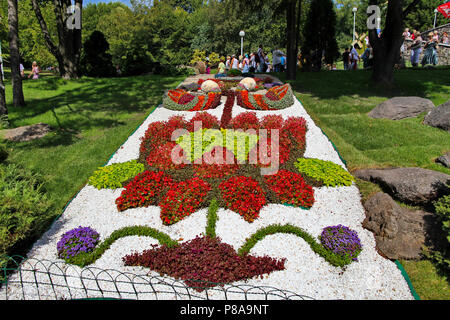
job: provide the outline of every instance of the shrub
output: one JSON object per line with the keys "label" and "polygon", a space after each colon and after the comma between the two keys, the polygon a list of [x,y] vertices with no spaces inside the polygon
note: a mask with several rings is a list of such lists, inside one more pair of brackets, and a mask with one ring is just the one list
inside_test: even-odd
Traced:
{"label": "shrub", "polygon": [[270,190],[276,193],[281,202],[299,207],[308,208],[312,207],[314,200],[314,191],[312,187],[305,183],[301,175],[284,170],[280,170],[277,174],[264,177],[266,183]]}
{"label": "shrub", "polygon": [[260,210],[266,203],[265,195],[261,187],[256,180],[249,177],[237,176],[228,179],[222,182],[219,186],[223,200],[227,208],[238,213],[248,222],[253,222],[259,215]]}
{"label": "shrub", "polygon": [[81,227],[81,226],[65,233],[57,244],[58,257],[64,259],[69,259],[74,257],[81,253],[85,253],[92,252],[99,241],[100,234],[94,230],[89,227]]}
{"label": "shrub", "polygon": [[12,248],[22,243],[27,243],[40,234],[42,230],[53,216],[52,203],[43,190],[43,184],[37,175],[28,171],[17,165],[13,164],[0,164],[0,255],[9,253]]}
{"label": "shrub", "polygon": [[[283,133],[288,135],[297,143],[300,148],[304,148],[306,144],[306,138],[307,124],[305,119],[301,117],[289,117],[284,121],[282,129]],[[280,141],[281,139],[283,137],[280,137]]]}
{"label": "shrub", "polygon": [[153,245],[151,249],[147,250],[140,254],[136,253],[125,256],[123,259],[125,266],[142,266],[158,272],[163,275],[168,275],[177,279],[184,279],[187,285],[194,288],[200,292],[206,288],[247,279],[280,270],[284,270],[285,266],[285,259],[277,260],[268,256],[258,257],[254,257],[247,254],[241,256],[237,254],[231,245],[221,242],[220,238],[202,237],[197,237],[192,240],[175,247],[159,246]]}
{"label": "shrub", "polygon": [[89,184],[99,189],[109,188],[111,189],[122,188],[122,183],[134,177],[145,170],[144,164],[138,163],[136,160],[132,160],[124,163],[118,163],[103,167],[102,167],[95,171],[93,175],[89,179]]}
{"label": "shrub", "polygon": [[116,199],[116,204],[119,211],[123,211],[131,208],[142,207],[146,207],[152,205],[157,205],[158,201],[162,196],[163,193],[172,185],[173,181],[171,177],[162,172],[155,172],[145,171],[134,178],[129,184],[125,186],[125,190],[123,190],[120,197]]}
{"label": "shrub", "polygon": [[106,39],[102,32],[95,30],[97,31],[93,31],[84,43],[83,48],[83,54],[81,60],[81,66],[83,67],[83,71],[85,75],[95,77],[107,77],[112,76],[116,73],[112,63],[112,56],[106,52],[109,50],[109,44]]}
{"label": "shrub", "polygon": [[232,69],[227,72],[227,76],[232,76],[230,77],[237,76],[241,76],[242,74],[242,72],[240,70],[236,69]]}
{"label": "shrub", "polygon": [[339,255],[345,259],[349,263],[352,261],[357,261],[357,257],[362,249],[362,245],[358,236],[356,232],[343,225],[339,225],[335,226],[331,226],[324,228],[321,234],[320,239],[323,246],[334,253]]}
{"label": "shrub", "polygon": [[353,176],[340,166],[330,161],[326,161],[317,159],[313,159],[299,158],[294,165],[299,171],[301,173],[315,180],[323,182],[324,185],[329,186],[350,186],[355,180]]}
{"label": "shrub", "polygon": [[6,145],[0,143],[0,163],[4,162],[7,158],[8,157],[8,153]]}
{"label": "shrub", "polygon": [[442,228],[446,235],[448,242],[450,242],[450,195],[449,195],[442,197],[437,201],[434,202],[435,210],[438,217],[442,224]]}
{"label": "shrub", "polygon": [[173,184],[167,192],[165,196],[159,204],[161,211],[160,215],[162,220],[165,225],[171,225],[183,219],[198,210],[204,203],[206,195],[211,189],[208,183],[196,177],[179,183]]}

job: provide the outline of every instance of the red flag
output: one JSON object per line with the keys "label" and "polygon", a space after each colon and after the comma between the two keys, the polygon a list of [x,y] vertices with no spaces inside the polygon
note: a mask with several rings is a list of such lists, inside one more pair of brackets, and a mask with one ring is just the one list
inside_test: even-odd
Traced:
{"label": "red flag", "polygon": [[441,5],[436,9],[441,13],[447,18],[449,18],[450,16],[450,1],[446,3]]}

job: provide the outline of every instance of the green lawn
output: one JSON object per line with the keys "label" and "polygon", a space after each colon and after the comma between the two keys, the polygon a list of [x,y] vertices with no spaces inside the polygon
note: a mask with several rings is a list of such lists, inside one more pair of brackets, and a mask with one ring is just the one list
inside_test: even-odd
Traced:
{"label": "green lawn", "polygon": [[[313,119],[334,143],[351,171],[361,168],[374,168],[415,166],[439,171],[450,174],[450,169],[435,163],[435,159],[450,149],[450,133],[421,124],[424,114],[416,118],[396,121],[381,119],[371,119],[366,114],[382,101],[395,96],[418,96],[430,99],[436,106],[450,99],[449,67],[435,70],[416,69],[400,70],[396,72],[396,85],[389,90],[369,85],[370,71],[361,70],[355,71],[326,71],[315,73],[299,73],[296,81],[290,82],[297,96]],[[402,262],[417,292],[422,299],[449,299],[449,278],[440,274],[436,268],[429,260]],[[357,183],[362,195],[363,201],[381,189],[377,185],[357,179]],[[278,75],[282,80],[284,75]]]}
{"label": "green lawn", "polygon": [[[175,87],[184,78],[150,75],[128,78],[64,80],[48,75],[41,79],[24,81],[24,92],[27,106],[18,108],[9,107],[9,115],[12,127],[43,122],[53,125],[56,130],[43,139],[25,143],[7,143],[11,153],[8,161],[20,164],[26,168],[38,173],[43,177],[47,194],[54,203],[49,219],[61,213],[64,206],[86,182],[94,170],[105,163],[108,159],[161,100],[164,90]],[[434,159],[450,149],[450,136],[447,132],[420,124],[424,117],[394,121],[370,118],[365,114],[388,97],[413,95],[429,98],[437,105],[450,99],[449,69],[423,70],[399,70],[396,74],[397,85],[388,91],[369,85],[370,72],[362,70],[354,71],[333,71],[313,73],[299,73],[297,80],[291,83],[298,97],[314,120],[336,145],[351,172],[358,168],[400,166],[417,166],[440,171],[450,174],[450,170],[435,163]],[[448,299],[448,280],[437,272],[429,261],[402,261],[419,295],[424,299]],[[379,189],[377,185],[357,180],[364,200]],[[7,102],[10,106],[12,99],[10,81],[6,79]],[[277,74],[282,80],[285,74]]]}
{"label": "green lawn", "polygon": [[[57,129],[43,139],[20,143],[8,143],[11,150],[9,161],[19,163],[32,170],[41,174],[46,182],[45,186],[55,203],[57,209],[61,210],[66,202],[81,188],[92,173],[98,166],[102,166],[117,149],[148,115],[152,108],[158,105],[161,101],[164,90],[175,87],[184,77],[168,77],[150,75],[137,77],[103,79],[85,78],[69,81],[50,76],[35,80],[24,80],[24,93],[27,105],[19,108],[9,107],[9,118],[12,128],[42,122],[47,123]],[[7,86],[7,103],[11,103],[11,86]]]}

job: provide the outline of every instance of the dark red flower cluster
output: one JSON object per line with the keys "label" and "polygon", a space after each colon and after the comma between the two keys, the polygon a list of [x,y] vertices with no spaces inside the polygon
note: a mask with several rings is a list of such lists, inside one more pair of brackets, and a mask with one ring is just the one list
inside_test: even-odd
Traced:
{"label": "dark red flower cluster", "polygon": [[290,204],[297,207],[310,208],[314,202],[314,189],[305,182],[300,174],[295,173],[285,170],[280,170],[277,174],[264,177],[266,183],[271,191],[275,192],[281,202],[285,204]]}
{"label": "dark red flower cluster", "polygon": [[249,177],[241,176],[236,176],[223,181],[219,186],[219,188],[223,199],[227,208],[240,214],[248,222],[253,222],[259,215],[260,210],[266,203],[265,195],[261,187],[256,180]]}
{"label": "dark red flower cluster", "polygon": [[183,219],[198,210],[204,202],[206,194],[211,190],[210,185],[204,181],[196,177],[192,178],[192,179],[173,184],[159,204],[161,211],[160,215],[161,219],[165,225],[171,225]]}
{"label": "dark red flower cluster", "polygon": [[125,190],[123,190],[120,197],[116,199],[116,204],[119,211],[123,211],[131,208],[142,207],[146,207],[152,205],[157,205],[159,196],[173,184],[172,178],[163,172],[155,172],[145,171],[134,178],[129,184],[125,186]]}
{"label": "dark red flower cluster", "polygon": [[149,268],[163,275],[171,276],[177,279],[185,280],[187,285],[194,288],[200,292],[206,288],[251,278],[276,271],[285,270],[285,259],[277,260],[268,256],[256,257],[249,255],[238,255],[231,245],[221,242],[220,238],[202,237],[197,237],[194,239],[174,247],[152,245],[152,248],[141,253],[134,253],[123,257],[123,261],[126,266],[140,266]]}
{"label": "dark red flower cluster", "polygon": [[232,110],[234,105],[235,99],[235,94],[233,91],[229,90],[224,93],[225,97],[226,95],[226,100],[224,108],[221,119],[221,128],[227,128],[230,121],[232,117]]}

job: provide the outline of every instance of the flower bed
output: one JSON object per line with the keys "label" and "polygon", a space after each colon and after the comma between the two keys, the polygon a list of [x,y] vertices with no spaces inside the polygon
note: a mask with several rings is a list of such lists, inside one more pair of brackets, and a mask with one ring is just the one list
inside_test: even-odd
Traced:
{"label": "flower bed", "polygon": [[[362,228],[361,223],[365,216],[360,201],[359,191],[354,184],[342,186],[325,186],[326,182],[317,180],[300,171],[294,164],[304,157],[329,160],[343,167],[338,155],[329,141],[311,119],[296,99],[292,107],[275,111],[241,115],[247,111],[233,104],[234,97],[229,99],[227,113],[220,107],[207,113],[175,112],[159,107],[111,159],[110,163],[128,161],[136,158],[147,169],[125,184],[122,190],[97,189],[89,185],[82,189],[52,228],[30,251],[29,257],[54,260],[58,257],[57,242],[64,237],[64,233],[80,225],[89,226],[101,233],[103,241],[96,244],[92,251],[79,253],[65,261],[73,264],[74,274],[81,274],[87,264],[99,269],[117,269],[123,272],[137,273],[139,278],[161,274],[184,281],[192,287],[203,288],[188,279],[225,283],[237,286],[244,284],[275,287],[296,292],[320,299],[411,299],[409,288],[395,265],[377,254],[373,235]],[[279,130],[281,164],[277,173],[267,176],[261,174],[262,163],[238,163],[234,146],[229,149],[222,142],[202,150],[202,158],[223,159],[232,156],[234,165],[184,163],[179,167],[168,165],[168,151],[179,146],[172,138],[173,131],[180,128],[191,134],[196,120],[202,121],[202,129],[211,130],[253,128],[268,130],[268,141],[276,141],[274,128]],[[70,298],[63,283],[47,293],[50,297]],[[71,294],[89,292],[91,297],[101,297],[101,293],[92,289],[92,280],[85,290],[72,288]],[[32,291],[16,289],[13,282],[8,288],[10,295],[18,296]],[[208,298],[224,299],[220,294],[208,289]],[[105,282],[103,292],[112,292],[114,284]],[[30,283],[38,273],[20,276]],[[161,299],[176,299],[180,296],[168,293]],[[333,232],[335,224],[342,230],[348,229],[352,232]],[[166,157],[156,155],[166,145]],[[139,298],[155,299],[150,295],[144,295]]]}
{"label": "flower bed", "polygon": [[283,84],[285,85],[273,87],[269,89],[265,95],[261,94],[252,94],[245,90],[241,90],[237,91],[237,104],[243,108],[253,110],[261,110],[265,111],[270,110],[278,110],[285,109],[292,106],[294,102],[293,93],[291,88],[289,84]]}
{"label": "flower bed", "polygon": [[176,89],[174,90],[169,90],[163,99],[163,107],[167,109],[178,111],[199,111],[204,110],[215,109],[220,104],[221,92],[210,92],[204,95],[197,95],[191,94],[186,91],[182,89]]}

